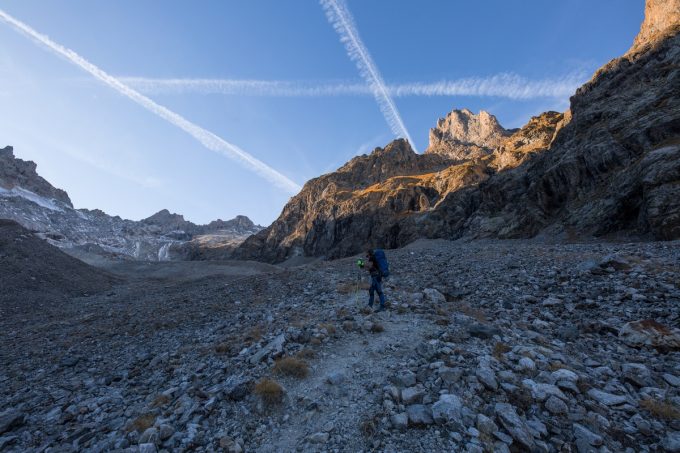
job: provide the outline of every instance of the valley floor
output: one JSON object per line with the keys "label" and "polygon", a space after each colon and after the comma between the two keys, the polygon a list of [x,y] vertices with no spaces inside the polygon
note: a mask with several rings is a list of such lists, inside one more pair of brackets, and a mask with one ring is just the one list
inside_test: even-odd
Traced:
{"label": "valley floor", "polygon": [[[673,327],[680,325],[680,242],[634,243],[548,244],[526,241],[422,241],[399,250],[387,251],[393,274],[384,285],[390,309],[379,314],[366,311],[366,290],[356,292],[358,272],[352,258],[291,268],[255,266],[244,271],[227,267],[195,270],[187,278],[180,263],[154,264],[150,273],[142,266],[118,271],[125,279],[108,292],[51,304],[23,303],[0,309],[0,451],[235,451],[260,452],[315,451],[494,451],[599,452],[680,451],[680,332]],[[259,385],[267,377],[283,386],[281,399],[275,384]],[[279,357],[296,357],[284,367]]]}

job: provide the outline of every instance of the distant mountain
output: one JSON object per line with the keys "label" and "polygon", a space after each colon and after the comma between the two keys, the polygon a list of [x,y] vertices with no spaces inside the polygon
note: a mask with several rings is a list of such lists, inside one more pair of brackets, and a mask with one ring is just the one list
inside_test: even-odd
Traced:
{"label": "distant mountain", "polygon": [[367,156],[357,157],[335,172],[311,180],[292,198],[272,225],[247,239],[235,252],[235,256],[274,262],[301,255],[334,258],[358,253],[369,247],[399,247],[421,237],[435,238],[486,237],[508,238],[533,237],[540,234],[560,238],[615,235],[668,239],[680,239],[680,79],[680,0],[648,0],[643,26],[630,51],[605,65],[572,97],[570,109],[564,113],[548,112],[533,118],[519,130],[507,131],[487,112],[473,113],[468,110],[453,110],[430,131],[430,144],[425,154],[415,154],[407,142],[399,139]]}
{"label": "distant mountain", "polygon": [[125,220],[117,216],[110,216],[100,210],[74,209],[66,192],[56,188],[36,173],[36,163],[15,158],[12,146],[0,150],[0,219],[10,219],[35,232],[52,244],[64,249],[123,259],[155,260],[223,258],[247,237],[263,229],[243,215],[227,221],[217,220],[207,225],[198,225],[185,220],[183,216],[163,210],[142,221]]}

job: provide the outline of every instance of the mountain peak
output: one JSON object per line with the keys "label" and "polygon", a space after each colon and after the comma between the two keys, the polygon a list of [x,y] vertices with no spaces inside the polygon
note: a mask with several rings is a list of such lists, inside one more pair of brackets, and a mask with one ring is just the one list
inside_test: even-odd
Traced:
{"label": "mountain peak", "polygon": [[502,127],[495,116],[483,110],[476,114],[466,108],[452,110],[446,117],[438,119],[436,127],[430,130],[429,145],[425,152],[443,154],[460,160],[475,158],[492,153],[511,132]]}
{"label": "mountain peak", "polygon": [[32,161],[25,161],[14,156],[12,145],[4,148],[0,149],[0,188],[4,188],[10,190],[16,188],[20,188],[49,199],[56,200],[72,207],[71,200],[66,192],[53,186],[37,173],[37,164]]}
{"label": "mountain peak", "polygon": [[645,18],[631,48],[627,53],[633,53],[655,43],[672,34],[677,33],[680,29],[680,0],[647,0],[645,7]]}

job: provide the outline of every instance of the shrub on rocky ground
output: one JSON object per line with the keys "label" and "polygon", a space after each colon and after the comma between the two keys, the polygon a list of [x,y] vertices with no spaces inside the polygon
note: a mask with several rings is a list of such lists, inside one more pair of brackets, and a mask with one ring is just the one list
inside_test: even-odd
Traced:
{"label": "shrub on rocky ground", "polygon": [[293,357],[286,357],[276,361],[273,369],[274,373],[299,378],[304,378],[308,376],[309,370],[307,363],[300,359]]}
{"label": "shrub on rocky ground", "polygon": [[154,425],[156,418],[155,414],[147,413],[142,415],[141,415],[134,419],[128,428],[128,431],[137,431],[141,433],[147,429]]}
{"label": "shrub on rocky ground", "polygon": [[170,397],[166,395],[162,394],[156,396],[151,406],[154,407],[162,407],[166,405],[170,402]]}
{"label": "shrub on rocky ground", "polygon": [[651,398],[640,400],[640,406],[649,412],[657,418],[668,420],[680,420],[680,409],[678,408],[669,401]]}
{"label": "shrub on rocky ground", "polygon": [[284,394],[283,387],[278,383],[272,379],[264,378],[255,385],[253,392],[261,399],[264,404],[269,406],[279,404],[283,401],[283,396]]}
{"label": "shrub on rocky ground", "polygon": [[384,326],[378,323],[373,323],[371,326],[370,331],[373,333],[380,333],[385,331]]}
{"label": "shrub on rocky ground", "polygon": [[303,360],[306,359],[311,359],[316,357],[316,353],[313,349],[307,348],[300,350],[296,355],[296,357]]}
{"label": "shrub on rocky ground", "polygon": [[501,360],[503,355],[504,354],[512,350],[512,348],[506,344],[501,342],[496,342],[493,347],[492,353],[494,357],[498,360]]}

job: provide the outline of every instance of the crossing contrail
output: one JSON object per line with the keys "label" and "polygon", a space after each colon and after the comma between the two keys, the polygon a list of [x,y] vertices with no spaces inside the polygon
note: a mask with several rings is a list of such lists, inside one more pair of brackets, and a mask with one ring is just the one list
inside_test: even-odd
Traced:
{"label": "crossing contrail", "polygon": [[343,0],[320,0],[329,22],[340,36],[340,40],[344,45],[350,59],[355,62],[361,76],[369,87],[392,132],[397,136],[407,139],[415,151],[415,146],[407,130],[380,74],[368,51],[361,40],[351,14]]}
{"label": "crossing contrail", "polygon": [[209,150],[222,154],[261,176],[273,184],[291,193],[297,193],[301,189],[299,185],[237,146],[226,141],[215,134],[193,123],[176,113],[158,104],[104,71],[75,52],[53,41],[48,37],[38,32],[0,9],[0,18],[19,31],[25,34],[58,55],[63,57],[104,83],[141,106],[189,134]]}
{"label": "crossing contrail", "polygon": [[[122,82],[145,94],[183,94],[187,93],[287,97],[357,96],[374,95],[372,90],[367,84],[348,81],[336,81],[320,82],[240,79],[116,77]],[[588,73],[584,71],[577,71],[562,76],[532,80],[514,73],[502,73],[485,77],[472,77],[432,82],[419,82],[395,84],[387,84],[385,88],[388,94],[393,97],[422,96],[428,97],[439,96],[463,96],[496,97],[518,100],[524,100],[540,98],[563,98],[571,96],[588,78]]]}

